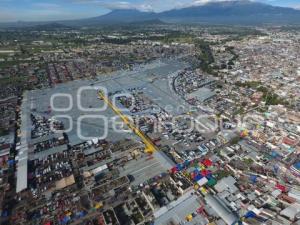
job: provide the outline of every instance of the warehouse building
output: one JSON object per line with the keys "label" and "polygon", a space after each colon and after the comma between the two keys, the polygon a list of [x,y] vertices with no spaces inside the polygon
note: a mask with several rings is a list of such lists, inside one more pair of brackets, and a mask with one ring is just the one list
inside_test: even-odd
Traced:
{"label": "warehouse building", "polygon": [[226,222],[226,224],[231,225],[237,222],[238,221],[238,217],[222,202],[222,200],[217,197],[213,196],[210,194],[208,194],[205,198],[205,199],[207,203],[218,215],[218,216]]}

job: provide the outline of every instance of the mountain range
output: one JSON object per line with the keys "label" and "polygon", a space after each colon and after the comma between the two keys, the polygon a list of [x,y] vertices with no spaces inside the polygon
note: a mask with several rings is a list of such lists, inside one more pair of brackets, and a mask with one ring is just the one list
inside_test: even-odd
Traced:
{"label": "mountain range", "polygon": [[282,24],[300,24],[300,11],[292,8],[281,7],[255,2],[244,0],[240,0],[238,1],[233,1],[213,2],[198,6],[194,6],[157,13],[149,12],[142,12],[134,9],[122,10],[115,10],[105,15],[89,19],[86,21],[97,21],[100,23],[119,23],[130,22],[153,19],[158,19],[167,22],[192,23],[214,23],[221,24],[225,23],[236,24],[263,24],[267,23]]}
{"label": "mountain range", "polygon": [[[243,24],[254,25],[264,24],[287,25],[291,25],[300,24],[300,10],[284,7],[274,6],[262,3],[245,0],[237,0],[235,1],[230,1],[212,2],[202,5],[194,6],[166,11],[158,13],[152,12],[144,12],[134,9],[122,9],[114,10],[104,15],[96,17],[78,20],[60,21],[55,21],[58,23],[69,26],[86,26],[101,25],[122,24],[139,23],[145,21],[162,21],[168,23],[193,23],[216,24]],[[18,23],[25,27],[28,22]]]}

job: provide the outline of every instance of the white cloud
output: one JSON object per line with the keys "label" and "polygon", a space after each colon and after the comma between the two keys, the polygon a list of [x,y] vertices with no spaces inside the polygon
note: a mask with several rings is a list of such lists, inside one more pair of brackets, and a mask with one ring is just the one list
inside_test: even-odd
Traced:
{"label": "white cloud", "polygon": [[196,0],[192,3],[195,5],[199,5],[206,4],[212,2],[220,2],[225,0]]}
{"label": "white cloud", "polygon": [[296,5],[291,6],[296,9],[300,10],[300,4],[298,4]]}
{"label": "white cloud", "polygon": [[61,8],[61,6],[57,4],[51,3],[45,3],[39,2],[41,3],[35,3],[31,5],[35,8],[48,9],[57,9]]}
{"label": "white cloud", "polygon": [[186,1],[188,2],[181,1],[177,1],[177,3],[174,8],[181,8],[194,6],[198,6],[206,4],[213,2],[232,1],[233,0],[194,0],[192,1]]}
{"label": "white cloud", "polygon": [[120,1],[102,0],[71,0],[74,2],[81,4],[93,4],[98,6],[101,7],[112,10],[119,9],[137,9],[143,11],[152,11],[153,9],[152,5],[147,3],[143,1],[136,3],[132,3],[128,1]]}
{"label": "white cloud", "polygon": [[158,12],[172,9],[177,8],[191,7],[191,6],[207,4],[207,3],[212,2],[232,1],[234,0],[138,0],[133,3],[129,1],[103,0],[68,0],[76,3],[85,4],[94,4],[104,8],[112,10],[117,9],[137,9],[143,11],[154,11]]}
{"label": "white cloud", "polygon": [[[0,8],[0,22],[9,21],[24,20],[28,21],[37,20],[39,21],[44,20],[52,20],[71,19],[86,18],[96,16],[107,13],[109,10],[120,9],[137,9],[143,11],[152,11],[159,12],[177,8],[181,8],[205,4],[211,2],[227,1],[225,0],[133,0],[64,0],[56,1],[56,4],[49,0],[38,1],[26,0],[22,1],[28,1],[28,7],[23,9],[12,7],[5,8],[4,5]],[[273,0],[251,0],[268,3],[274,3]],[[20,0],[0,0],[0,7],[2,2],[16,2]],[[292,7],[300,9],[300,5],[297,4],[290,7]],[[66,7],[66,5],[70,5],[70,7]]]}
{"label": "white cloud", "polygon": [[153,9],[151,5],[149,4],[135,4],[128,2],[121,1],[117,2],[111,2],[107,3],[103,2],[104,3],[99,3],[97,4],[108,9],[114,10],[115,9],[137,9],[143,11],[152,11]]}

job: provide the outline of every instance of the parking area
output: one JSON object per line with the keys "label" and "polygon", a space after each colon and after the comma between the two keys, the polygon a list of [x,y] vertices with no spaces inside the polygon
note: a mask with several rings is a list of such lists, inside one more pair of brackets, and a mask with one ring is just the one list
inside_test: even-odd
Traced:
{"label": "parking area", "polygon": [[[66,130],[72,128],[68,134],[70,143],[75,144],[80,143],[80,135],[83,137],[99,137],[106,134],[110,140],[120,140],[128,137],[128,133],[119,132],[119,133],[114,132],[112,119],[116,115],[109,109],[99,112],[92,112],[88,109],[103,107],[103,103],[98,99],[96,90],[83,91],[79,97],[78,90],[83,87],[91,88],[104,87],[110,92],[114,92],[131,88],[139,87],[143,89],[146,95],[162,107],[169,105],[178,106],[177,96],[170,90],[168,82],[168,75],[184,68],[187,64],[172,60],[164,63],[158,61],[146,66],[135,71],[119,71],[114,74],[100,77],[95,80],[81,80],[74,81],[64,84],[59,84],[51,89],[35,90],[28,93],[28,105],[34,105],[34,112],[44,119],[53,118],[64,123]],[[157,80],[153,81],[148,77],[152,77],[154,73]],[[69,94],[71,98],[62,95],[60,96],[56,94]],[[80,110],[79,105],[80,103],[86,110]],[[55,96],[53,102],[53,106],[51,103],[51,96]],[[67,107],[73,105],[69,110],[63,110]],[[130,138],[136,138],[133,134]]]}

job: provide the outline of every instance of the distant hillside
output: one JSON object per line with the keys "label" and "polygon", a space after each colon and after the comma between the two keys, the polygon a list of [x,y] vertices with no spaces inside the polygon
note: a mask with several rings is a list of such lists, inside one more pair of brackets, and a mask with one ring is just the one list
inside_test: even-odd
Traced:
{"label": "distant hillside", "polygon": [[128,24],[131,25],[161,25],[168,24],[163,21],[159,19],[149,19],[151,20],[136,21]]}
{"label": "distant hillside", "polygon": [[214,2],[208,3],[204,5],[185,8],[167,11],[162,13],[160,13],[160,17],[183,17],[181,18],[188,17],[197,17],[232,16],[242,16],[263,15],[299,15],[300,11],[291,8],[277,7],[261,3],[249,1],[226,1],[222,2]]}
{"label": "distant hillside", "polygon": [[[287,25],[291,25],[300,24],[300,10],[290,8],[273,6],[266,4],[244,0],[237,1],[231,1],[213,2],[198,6],[194,6],[186,8],[176,9],[171,10],[159,13],[149,12],[144,12],[134,9],[118,10],[114,10],[107,14],[101,16],[79,20],[57,21],[57,23],[69,26],[87,26],[132,24],[145,22],[145,24],[161,21],[165,22],[186,23],[197,23],[220,24],[264,24]],[[39,22],[17,22],[19,23],[0,24],[0,27],[7,26],[22,26],[37,25]],[[45,25],[45,22],[39,23]]]}
{"label": "distant hillside", "polygon": [[102,23],[123,23],[153,20],[161,20],[166,22],[193,23],[208,23],[221,24],[225,23],[234,24],[261,24],[265,23],[284,24],[300,24],[300,10],[296,10],[291,8],[271,6],[271,5],[255,2],[244,0],[234,1],[213,2],[202,5],[179,9],[175,9],[159,13],[147,12],[143,12],[136,10],[115,10],[105,15],[89,19],[86,21]]}
{"label": "distant hillside", "polygon": [[248,1],[226,1],[222,2],[214,2],[203,5],[167,11],[159,14],[159,18],[164,19],[169,21],[190,22],[197,22],[201,23],[205,22],[218,23],[233,23],[240,24],[247,23],[252,24],[272,23],[279,24],[300,23],[300,11],[295,9],[282,7],[278,7],[256,2]]}
{"label": "distant hillside", "polygon": [[28,28],[32,28],[36,30],[46,31],[50,31],[62,29],[72,29],[72,27],[62,24],[55,22],[51,23],[43,24],[32,26],[34,27],[30,27]]}
{"label": "distant hillside", "polygon": [[143,12],[133,9],[130,9],[126,10],[115,10],[107,14],[97,17],[86,19],[77,22],[82,22],[85,24],[93,24],[97,23],[104,24],[128,23],[145,21],[150,20],[156,19],[156,14],[151,12]]}

